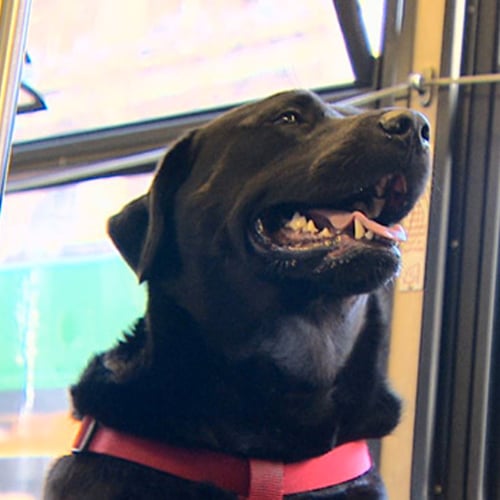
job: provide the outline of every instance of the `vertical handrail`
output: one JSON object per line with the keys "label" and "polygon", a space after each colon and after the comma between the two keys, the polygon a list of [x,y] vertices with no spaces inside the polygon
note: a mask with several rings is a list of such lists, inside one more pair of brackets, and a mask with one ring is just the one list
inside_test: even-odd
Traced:
{"label": "vertical handrail", "polygon": [[12,136],[19,91],[22,66],[24,56],[28,22],[31,5],[31,0],[0,0],[0,212],[4,192],[10,158]]}

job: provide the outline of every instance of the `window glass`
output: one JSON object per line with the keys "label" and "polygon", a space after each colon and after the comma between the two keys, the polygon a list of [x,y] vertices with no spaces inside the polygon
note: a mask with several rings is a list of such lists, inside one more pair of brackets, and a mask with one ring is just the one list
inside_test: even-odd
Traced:
{"label": "window glass", "polygon": [[[47,110],[18,115],[14,135],[15,142],[161,117],[232,104],[292,87],[322,88],[353,83],[354,77],[332,0],[315,0],[296,2],[285,0],[215,0],[208,3],[197,0],[122,0],[88,0],[84,2],[61,2],[57,0],[33,0],[23,81],[43,99]],[[383,0],[364,1],[364,18],[375,55],[379,51]]]}
{"label": "window glass", "polygon": [[49,457],[68,451],[75,428],[69,417],[67,395],[67,387],[74,383],[91,355],[112,346],[143,312],[145,296],[135,277],[114,248],[106,233],[106,219],[133,198],[145,192],[150,181],[150,174],[93,180],[54,188],[10,194],[6,196],[0,221],[0,283],[2,294],[0,305],[0,437],[0,499],[5,492],[31,494],[27,498],[40,498],[40,490]]}
{"label": "window glass", "polygon": [[[109,340],[117,337],[117,328],[124,329],[142,312],[142,293],[133,274],[122,261],[106,233],[106,219],[138,194],[146,191],[150,175],[105,178],[62,186],[7,195],[0,220],[0,234],[3,242],[0,248],[0,278],[2,282],[3,299],[0,303],[0,331],[9,333],[2,340],[12,345],[12,349],[0,349],[0,390],[20,390],[26,383],[27,371],[34,370],[36,386],[43,388],[64,387],[73,381],[85,361],[83,350],[90,352],[96,348],[107,347]],[[32,342],[34,349],[24,349]]]}
{"label": "window glass", "polygon": [[382,50],[382,46],[385,9],[385,0],[358,0],[359,7],[361,8],[362,19],[372,54],[376,57],[379,56]]}

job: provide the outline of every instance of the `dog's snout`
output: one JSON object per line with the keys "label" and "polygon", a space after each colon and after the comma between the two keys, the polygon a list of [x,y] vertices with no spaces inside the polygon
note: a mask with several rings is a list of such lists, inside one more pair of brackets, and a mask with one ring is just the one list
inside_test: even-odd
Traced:
{"label": "dog's snout", "polygon": [[384,113],[379,120],[379,124],[386,134],[392,137],[398,137],[405,139],[415,137],[423,144],[428,144],[430,135],[430,126],[428,121],[422,113],[415,111],[404,109],[394,109]]}

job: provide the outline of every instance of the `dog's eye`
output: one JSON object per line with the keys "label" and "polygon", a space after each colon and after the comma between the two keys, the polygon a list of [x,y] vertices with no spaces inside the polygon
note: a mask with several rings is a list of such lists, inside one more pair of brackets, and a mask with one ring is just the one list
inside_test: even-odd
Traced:
{"label": "dog's eye", "polygon": [[276,124],[283,124],[287,125],[294,124],[298,124],[302,122],[302,117],[299,113],[295,111],[290,110],[282,113],[274,120],[275,125]]}

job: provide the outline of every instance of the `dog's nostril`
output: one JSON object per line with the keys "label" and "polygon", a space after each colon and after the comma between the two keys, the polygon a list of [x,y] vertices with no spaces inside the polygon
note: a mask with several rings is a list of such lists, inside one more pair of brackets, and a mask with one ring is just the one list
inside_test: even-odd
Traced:
{"label": "dog's nostril", "polygon": [[405,135],[411,130],[412,126],[412,121],[408,116],[404,116],[392,121],[390,127],[393,134],[400,135]]}
{"label": "dog's nostril", "polygon": [[392,110],[383,114],[380,119],[379,124],[386,133],[390,135],[405,135],[412,129],[414,118],[410,111],[404,110]]}
{"label": "dog's nostril", "polygon": [[426,123],[422,126],[420,134],[422,139],[425,141],[429,141],[430,139],[430,128],[428,124]]}
{"label": "dog's nostril", "polygon": [[430,135],[430,129],[429,124],[424,115],[418,112],[404,109],[394,109],[384,113],[379,120],[379,125],[389,136],[393,137],[398,136],[404,138],[416,134],[421,141],[425,143],[429,141]]}

